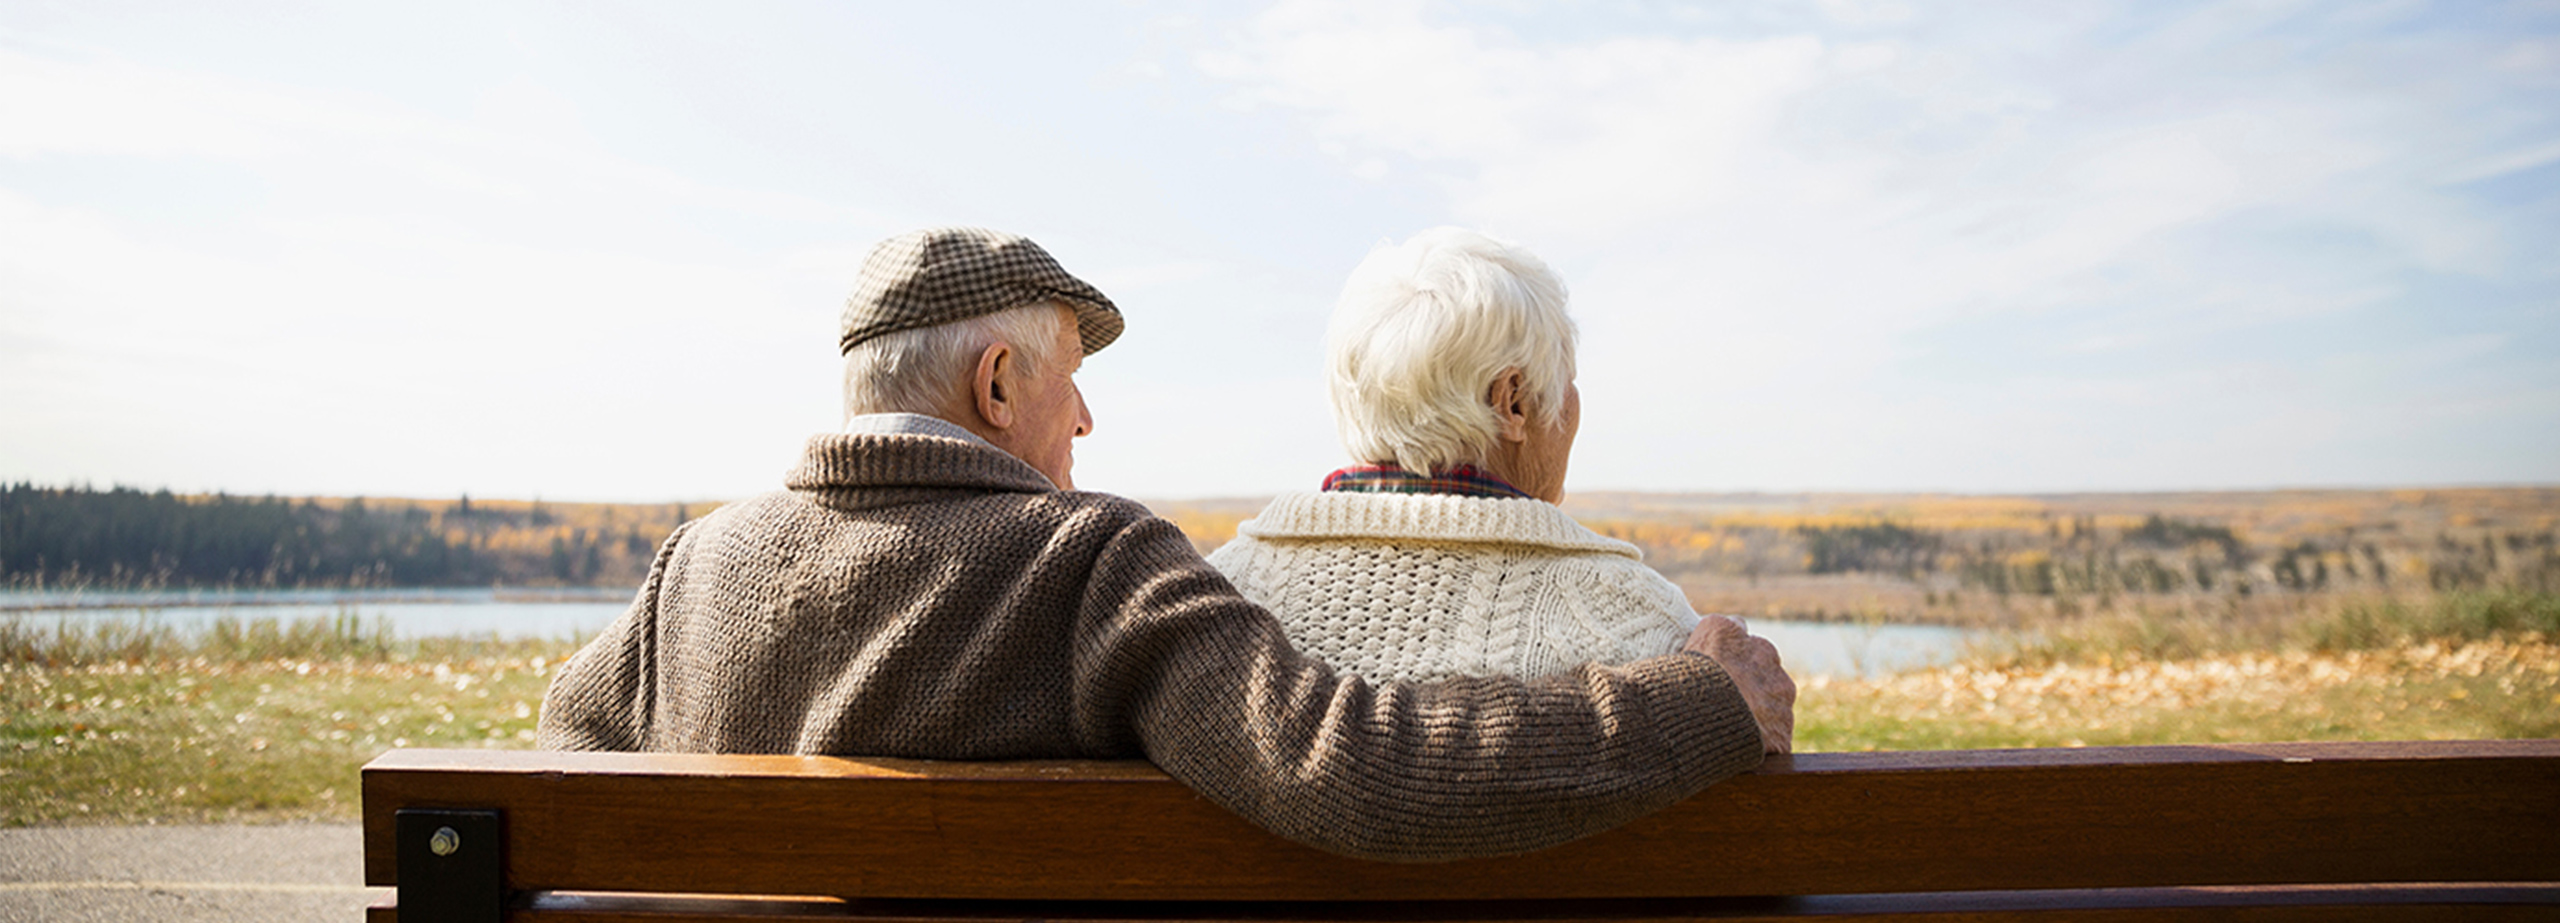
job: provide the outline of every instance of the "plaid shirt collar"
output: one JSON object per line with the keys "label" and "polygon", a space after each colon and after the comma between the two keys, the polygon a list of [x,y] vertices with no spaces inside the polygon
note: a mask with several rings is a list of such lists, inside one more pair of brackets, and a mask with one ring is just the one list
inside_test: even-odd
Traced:
{"label": "plaid shirt collar", "polygon": [[1345,467],[1325,477],[1321,490],[1329,492],[1421,494],[1448,494],[1461,496],[1491,498],[1530,498],[1527,494],[1499,478],[1472,465],[1461,465],[1449,470],[1432,474],[1415,474],[1390,463]]}

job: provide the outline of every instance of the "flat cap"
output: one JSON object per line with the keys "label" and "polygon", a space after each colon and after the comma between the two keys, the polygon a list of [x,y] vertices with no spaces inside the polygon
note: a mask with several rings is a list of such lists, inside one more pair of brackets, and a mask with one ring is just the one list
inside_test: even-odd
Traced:
{"label": "flat cap", "polygon": [[1099,290],[1066,272],[1044,249],[1025,237],[980,228],[948,227],[914,231],[885,240],[870,251],[841,316],[840,351],[885,334],[939,325],[1046,301],[1061,303],[1076,311],[1083,352],[1088,355],[1107,346],[1123,332],[1123,319],[1115,306]]}

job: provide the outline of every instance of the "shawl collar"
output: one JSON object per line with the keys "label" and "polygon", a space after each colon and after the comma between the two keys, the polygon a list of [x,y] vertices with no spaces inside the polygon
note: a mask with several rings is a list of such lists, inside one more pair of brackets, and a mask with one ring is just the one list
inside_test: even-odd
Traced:
{"label": "shawl collar", "polygon": [[892,505],[950,493],[1043,493],[1056,491],[1054,484],[1027,463],[993,446],[937,436],[829,433],[811,437],[798,464],[786,476],[785,485],[794,491],[813,493],[828,507],[859,508]]}
{"label": "shawl collar", "polygon": [[1280,494],[1254,519],[1239,524],[1238,533],[1260,539],[1338,539],[1522,545],[1574,552],[1613,554],[1641,561],[1641,551],[1630,543],[1596,534],[1550,503],[1530,498],[1498,499],[1439,494],[1348,493],[1334,492]]}

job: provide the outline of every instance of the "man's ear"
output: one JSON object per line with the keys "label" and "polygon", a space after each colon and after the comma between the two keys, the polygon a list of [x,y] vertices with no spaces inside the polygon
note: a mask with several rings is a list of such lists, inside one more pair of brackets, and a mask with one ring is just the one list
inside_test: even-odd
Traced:
{"label": "man's ear", "polygon": [[990,427],[997,430],[1009,429],[1016,420],[1015,408],[1008,399],[1011,373],[1016,362],[1010,344],[998,342],[988,346],[982,353],[972,378],[972,395],[978,415]]}
{"label": "man's ear", "polygon": [[1520,368],[1510,367],[1499,373],[1487,390],[1486,401],[1495,414],[1499,424],[1499,435],[1503,440],[1515,442],[1525,441],[1528,432],[1529,418],[1525,404],[1525,378]]}

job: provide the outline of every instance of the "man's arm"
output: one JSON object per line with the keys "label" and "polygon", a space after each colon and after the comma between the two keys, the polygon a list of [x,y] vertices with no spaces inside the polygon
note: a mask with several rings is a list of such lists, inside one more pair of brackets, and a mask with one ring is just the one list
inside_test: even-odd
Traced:
{"label": "man's arm", "polygon": [[647,577],[628,610],[562,665],[547,689],[538,720],[538,748],[550,750],[589,751],[639,751],[645,745],[654,707],[656,617],[661,588],[671,559],[693,521],[680,525],[661,545]]}
{"label": "man's arm", "polygon": [[1147,517],[1122,530],[1096,562],[1077,647],[1077,718],[1088,733],[1110,734],[1100,723],[1127,721],[1154,762],[1205,796],[1282,836],[1337,853],[1390,861],[1433,861],[1531,851],[1600,832],[1690,796],[1710,783],[1759,765],[1763,749],[1760,729],[1733,678],[1710,657],[1673,655],[1613,668],[1592,665],[1530,684],[1499,676],[1425,684],[1371,684],[1294,652],[1273,616],[1246,601],[1201,559],[1173,525]]}

